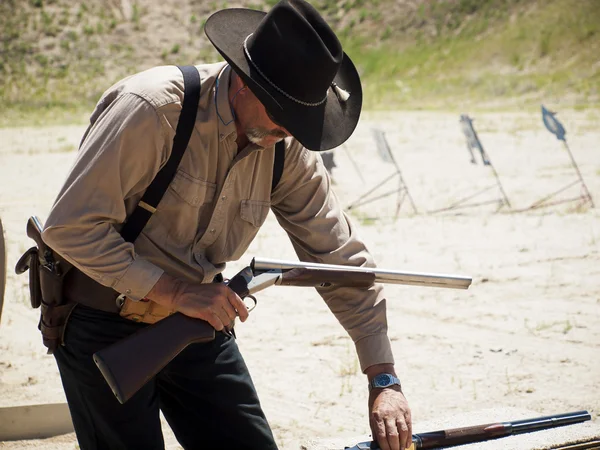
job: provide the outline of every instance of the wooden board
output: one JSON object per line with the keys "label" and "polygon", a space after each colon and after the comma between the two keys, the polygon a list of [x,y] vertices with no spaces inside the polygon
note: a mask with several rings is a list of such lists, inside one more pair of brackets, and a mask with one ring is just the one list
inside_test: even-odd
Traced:
{"label": "wooden board", "polygon": [[6,279],[6,262],[7,264],[6,255],[6,248],[4,235],[1,218],[0,221],[0,322],[1,324],[2,310],[3,306],[5,289]]}
{"label": "wooden board", "polygon": [[0,441],[35,439],[40,439],[69,433],[74,431],[73,425],[67,403],[55,403],[53,404],[44,404],[6,407],[0,408]]}

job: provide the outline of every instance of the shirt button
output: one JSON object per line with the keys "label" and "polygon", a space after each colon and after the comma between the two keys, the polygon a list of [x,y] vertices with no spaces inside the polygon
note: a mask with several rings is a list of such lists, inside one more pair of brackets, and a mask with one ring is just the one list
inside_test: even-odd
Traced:
{"label": "shirt button", "polygon": [[130,294],[131,293],[131,289],[127,289],[125,292],[126,294]]}
{"label": "shirt button", "polygon": [[224,194],[221,198],[223,199],[221,200],[226,200],[227,196],[225,195]]}
{"label": "shirt button", "polygon": [[219,135],[221,140],[222,139],[224,138],[224,134],[221,134]]}
{"label": "shirt button", "polygon": [[211,230],[210,228],[210,233],[213,233],[214,234],[216,230],[217,229],[212,228]]}

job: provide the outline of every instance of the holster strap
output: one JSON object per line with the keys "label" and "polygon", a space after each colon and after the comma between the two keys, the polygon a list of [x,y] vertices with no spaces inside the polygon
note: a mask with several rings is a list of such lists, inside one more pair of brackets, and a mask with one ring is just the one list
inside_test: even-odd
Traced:
{"label": "holster strap", "polygon": [[41,303],[41,314],[38,328],[41,332],[44,345],[48,348],[48,354],[52,354],[64,341],[64,334],[66,327],[66,323],[72,311],[76,305],[75,303],[57,306],[49,305],[43,302]]}

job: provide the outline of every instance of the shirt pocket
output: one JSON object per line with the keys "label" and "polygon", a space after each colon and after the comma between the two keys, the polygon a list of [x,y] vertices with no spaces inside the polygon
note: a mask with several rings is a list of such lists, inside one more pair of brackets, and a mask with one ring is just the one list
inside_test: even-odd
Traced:
{"label": "shirt pocket", "polygon": [[265,221],[270,209],[270,202],[254,200],[242,200],[240,204],[239,214],[237,215],[229,232],[224,248],[224,261],[238,260],[243,255],[258,232],[259,229]]}
{"label": "shirt pocket", "polygon": [[195,178],[179,169],[169,187],[179,198],[193,207],[197,207],[212,202],[216,191],[216,184]]}
{"label": "shirt pocket", "polygon": [[206,218],[206,223],[210,216],[212,205],[216,190],[216,184],[192,176],[179,169],[159,205],[157,212],[160,216],[161,222],[168,230],[169,241],[181,246],[192,245],[199,229],[203,224],[202,218]]}

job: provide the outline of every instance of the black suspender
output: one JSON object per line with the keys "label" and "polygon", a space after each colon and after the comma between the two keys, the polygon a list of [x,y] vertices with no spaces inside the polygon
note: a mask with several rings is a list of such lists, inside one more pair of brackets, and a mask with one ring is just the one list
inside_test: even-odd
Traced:
{"label": "black suspender", "polygon": [[272,186],[271,192],[273,192],[280,180],[283,172],[285,156],[285,144],[283,140],[277,143],[275,147],[275,153],[273,169]]}
{"label": "black suspender", "polygon": [[[175,175],[184,153],[188,145],[195,124],[201,88],[201,81],[197,69],[193,66],[178,66],[183,73],[184,83],[184,97],[181,112],[173,142],[173,148],[169,159],[150,184],[143,196],[131,215],[125,223],[121,231],[122,237],[128,242],[134,242],[137,238],[151,217]],[[285,155],[285,144],[283,140],[276,144],[273,169],[272,186],[272,192],[279,182],[283,172]]]}
{"label": "black suspender", "polygon": [[181,112],[173,142],[173,148],[169,159],[150,184],[137,206],[122,228],[121,235],[128,242],[134,242],[137,238],[154,212],[172,180],[175,174],[187,147],[195,124],[201,88],[201,81],[197,69],[193,66],[178,66],[183,73],[184,83],[184,95]]}

